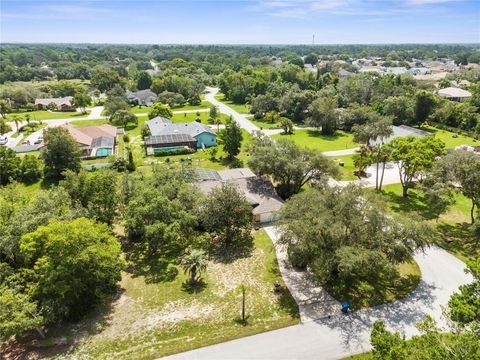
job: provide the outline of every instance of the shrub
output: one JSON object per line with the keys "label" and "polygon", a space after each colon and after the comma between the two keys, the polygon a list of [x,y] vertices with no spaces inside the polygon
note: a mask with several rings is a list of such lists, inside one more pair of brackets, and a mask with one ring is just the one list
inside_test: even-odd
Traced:
{"label": "shrub", "polygon": [[161,150],[154,153],[154,156],[161,156],[174,155],[191,154],[195,152],[195,150],[188,148],[182,148],[184,149],[173,150],[167,151],[169,150]]}

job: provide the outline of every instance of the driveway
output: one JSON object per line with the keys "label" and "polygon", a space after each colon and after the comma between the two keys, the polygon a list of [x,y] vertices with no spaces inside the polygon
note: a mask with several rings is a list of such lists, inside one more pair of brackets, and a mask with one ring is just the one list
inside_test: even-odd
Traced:
{"label": "driveway", "polygon": [[[307,273],[294,271],[284,262],[285,256],[283,249],[277,247],[276,249],[282,275],[292,294],[298,302],[301,314],[302,324],[239,339],[171,356],[165,359],[220,359],[224,360],[243,359],[261,359],[265,360],[292,359],[337,359],[370,350],[370,333],[374,321],[383,319],[388,329],[398,331],[408,337],[419,333],[414,325],[422,320],[425,314],[429,314],[438,321],[441,326],[448,326],[442,316],[442,306],[446,305],[451,295],[460,285],[473,281],[472,277],[464,272],[464,263],[440,248],[432,247],[422,253],[415,254],[415,258],[422,272],[422,279],[417,289],[407,297],[396,302],[354,312],[347,315],[341,314],[336,303],[331,301],[331,297],[313,284]],[[272,226],[265,229],[275,243],[278,237],[277,230]],[[311,304],[318,304],[316,310]]]}
{"label": "driveway", "polygon": [[205,100],[209,102],[218,107],[220,112],[232,117],[242,129],[244,129],[251,134],[257,131],[260,131],[260,128],[250,122],[247,118],[248,115],[244,115],[239,113],[230,107],[215,99],[215,95],[218,93],[219,89],[217,88],[207,87],[207,92],[205,95]]}

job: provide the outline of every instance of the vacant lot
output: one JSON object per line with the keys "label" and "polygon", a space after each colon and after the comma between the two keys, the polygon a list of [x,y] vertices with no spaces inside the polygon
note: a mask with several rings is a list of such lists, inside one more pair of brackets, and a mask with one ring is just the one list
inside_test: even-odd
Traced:
{"label": "vacant lot", "polygon": [[[77,342],[72,353],[65,357],[70,358],[111,359],[152,359],[157,357],[295,324],[299,322],[298,308],[282,281],[272,243],[264,231],[260,230],[254,234],[255,248],[251,256],[226,263],[210,261],[207,271],[203,278],[203,285],[193,290],[184,284],[186,278],[181,271],[172,282],[153,282],[151,277],[137,276],[125,273],[121,282],[122,294],[108,310],[87,319],[78,324],[63,327],[51,333],[45,344],[54,343],[58,337],[66,337],[69,342]],[[247,285],[246,304],[247,324],[241,323],[241,294],[239,290],[240,283]],[[276,279],[282,282],[283,291],[277,294],[273,292],[273,284]],[[41,350],[52,355],[48,347]]]}
{"label": "vacant lot", "polygon": [[436,137],[442,140],[446,144],[446,148],[454,148],[461,145],[480,146],[480,141],[468,136],[462,135],[457,134],[457,137],[453,137],[455,133],[446,130],[442,130],[431,126],[427,126],[423,128],[423,129],[434,133]]}
{"label": "vacant lot", "polygon": [[39,111],[17,112],[13,112],[7,115],[7,121],[13,121],[14,116],[19,116],[21,121],[26,121],[24,116],[28,115],[30,116],[30,120],[34,121],[36,120],[40,120],[59,119],[77,117],[86,117],[91,112],[89,111],[85,114],[78,112],[52,112],[44,110],[43,111]]}
{"label": "vacant lot", "polygon": [[273,138],[286,138],[294,141],[299,145],[324,152],[326,151],[343,150],[358,147],[360,144],[353,142],[353,134],[342,131],[338,131],[333,135],[323,135],[317,130],[306,129],[304,130],[295,130],[294,134],[286,135],[279,134],[277,135],[273,135]]}

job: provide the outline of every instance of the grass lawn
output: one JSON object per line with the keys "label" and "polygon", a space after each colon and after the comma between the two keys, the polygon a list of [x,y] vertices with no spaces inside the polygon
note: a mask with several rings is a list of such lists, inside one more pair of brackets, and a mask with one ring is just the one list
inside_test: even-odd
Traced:
{"label": "grass lawn", "polygon": [[71,125],[78,126],[97,126],[110,123],[109,122],[108,119],[97,119],[93,120],[75,120],[70,122]]}
{"label": "grass lawn", "polygon": [[[201,119],[202,124],[210,125],[214,125],[207,122],[210,116],[209,117],[209,112],[199,112],[197,116],[197,113],[186,113],[174,114],[172,118],[170,120],[173,122],[190,122],[194,121],[198,118]],[[225,123],[228,118],[228,116],[224,114],[220,114],[220,122]]]}
{"label": "grass lawn", "polygon": [[20,144],[31,134],[46,127],[48,125],[45,123],[31,122],[30,126],[26,125],[20,128],[20,131],[16,132],[14,137],[22,136],[20,137],[22,137],[19,143]]}
{"label": "grass lawn", "polygon": [[341,178],[338,180],[345,181],[349,181],[356,180],[359,178],[358,177],[354,175],[355,168],[353,160],[353,154],[349,155],[339,156],[333,157],[329,157],[336,163],[343,162],[345,166],[341,167],[338,164],[338,167],[341,172]]}
{"label": "grass lawn", "polygon": [[273,138],[286,138],[295,141],[298,145],[321,151],[323,152],[328,151],[341,150],[354,148],[359,146],[359,144],[353,141],[353,134],[338,130],[336,131],[335,135],[321,135],[319,131],[308,129],[302,130],[295,130],[294,134],[288,135],[278,134],[273,136]]}
{"label": "grass lawn", "polygon": [[249,114],[249,112],[250,108],[248,104],[237,104],[225,99],[225,96],[222,94],[218,94],[215,96],[215,100],[216,99],[227,105],[236,111],[241,114]]}
{"label": "grass lawn", "polygon": [[408,198],[402,197],[402,191],[401,184],[385,185],[382,191],[387,200],[391,210],[398,213],[417,214],[422,218],[430,222],[433,228],[432,236],[435,242],[440,246],[444,248],[463,261],[469,259],[473,259],[480,254],[480,240],[475,238],[469,229],[471,201],[459,192],[454,193],[455,203],[448,209],[446,213],[442,214],[437,223],[428,207],[423,200],[423,194],[421,190],[417,189],[410,189]]}
{"label": "grass lawn", "polygon": [[335,298],[340,301],[348,301],[353,311],[363,308],[374,306],[391,302],[409,295],[419,284],[421,277],[421,272],[416,262],[412,261],[397,265],[397,275],[394,279],[390,280],[381,275],[377,281],[373,284],[361,281],[353,283],[335,280],[325,285],[325,289]]}
{"label": "grass lawn", "polygon": [[91,112],[89,111],[85,114],[78,112],[52,112],[44,110],[36,110],[38,111],[20,112],[14,112],[7,115],[7,121],[12,121],[14,116],[16,115],[20,116],[22,121],[24,120],[24,116],[28,114],[33,121],[38,120],[61,119],[65,118],[80,117],[86,117]]}
{"label": "grass lawn", "polygon": [[[177,111],[192,110],[207,109],[211,107],[211,103],[210,103],[206,101],[202,101],[200,105],[187,105],[189,104],[179,107],[171,108],[172,111]],[[151,108],[151,107],[144,106],[140,107],[136,106],[132,106],[130,111],[135,114],[148,114]]]}
{"label": "grass lawn", "polygon": [[280,128],[280,124],[278,122],[274,122],[266,121],[262,119],[256,119],[252,116],[247,119],[258,127],[265,129],[273,129]]}
{"label": "grass lawn", "polygon": [[455,133],[449,131],[436,128],[432,126],[426,126],[421,129],[434,132],[436,137],[442,140],[446,144],[446,148],[454,148],[457,146],[464,145],[464,144],[472,146],[480,146],[480,141],[468,136],[458,134],[457,138],[452,137]]}
{"label": "grass lawn", "polygon": [[[52,338],[61,337],[78,341],[73,350],[65,358],[118,359],[153,359],[159,357],[283,327],[299,323],[298,307],[282,281],[272,243],[263,229],[254,233],[255,248],[251,256],[226,263],[210,261],[206,272],[203,276],[203,285],[193,290],[184,284],[186,277],[181,269],[175,279],[169,282],[157,282],[149,277],[140,276],[124,273],[120,285],[123,291],[119,299],[108,309],[77,324],[52,330],[48,342],[52,343]],[[241,283],[247,285],[246,300],[247,324],[241,323],[241,296],[238,288]],[[283,291],[279,294],[273,293],[273,284],[276,279],[281,282]],[[50,351],[46,348],[38,351]]]}

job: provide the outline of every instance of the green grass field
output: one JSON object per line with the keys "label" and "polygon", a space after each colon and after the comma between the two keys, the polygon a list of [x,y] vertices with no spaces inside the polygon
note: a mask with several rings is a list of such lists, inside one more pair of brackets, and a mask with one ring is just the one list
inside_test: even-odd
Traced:
{"label": "green grass field", "polygon": [[[136,276],[125,272],[120,285],[123,290],[121,297],[109,308],[73,326],[64,326],[49,333],[50,338],[63,337],[78,340],[71,353],[61,355],[71,359],[76,358],[117,359],[153,359],[159,357],[283,327],[299,323],[298,307],[283,283],[272,243],[263,229],[254,233],[255,248],[251,256],[226,263],[210,261],[206,272],[203,276],[203,284],[192,291],[184,284],[186,277],[181,269],[174,280],[167,282],[157,282],[150,277]],[[245,325],[241,321],[241,296],[238,288],[240,284],[246,284],[246,309],[247,321]],[[273,292],[273,283],[277,280],[281,282],[283,290],[279,294]],[[61,354],[48,354],[56,356]]]}
{"label": "green grass field", "polygon": [[426,126],[421,129],[423,129],[434,133],[436,138],[438,138],[445,142],[447,149],[456,147],[464,144],[472,146],[480,146],[480,141],[468,136],[462,135],[457,134],[456,138],[452,137],[455,133],[449,131],[436,128],[432,126]]}
{"label": "green grass field", "polygon": [[306,147],[324,152],[327,151],[331,151],[349,149],[359,146],[359,144],[353,141],[353,134],[338,130],[336,131],[335,135],[329,135],[329,136],[320,134],[317,130],[306,129],[302,130],[295,130],[294,134],[288,135],[277,134],[272,136],[277,139],[282,138],[286,138],[292,140],[301,146]]}
{"label": "green grass field", "polygon": [[14,112],[7,115],[7,121],[12,121],[16,114],[21,117],[20,121],[25,121],[25,115],[29,114],[32,121],[40,120],[63,119],[63,118],[86,117],[91,112],[89,111],[85,114],[78,112],[50,112],[45,110],[41,111],[18,112]]}
{"label": "green grass field", "polygon": [[345,181],[351,181],[356,180],[359,178],[358,177],[354,175],[354,171],[356,170],[354,165],[353,158],[354,154],[350,155],[349,155],[330,157],[337,165],[340,161],[341,162],[345,163],[344,164],[343,168],[338,165],[338,167],[341,172],[341,178],[338,180]]}
{"label": "green grass field", "polygon": [[[194,121],[198,118],[201,119],[202,124],[210,125],[214,125],[207,122],[210,116],[209,117],[209,112],[199,112],[197,116],[197,113],[186,113],[174,114],[172,118],[171,119],[172,122],[190,122]],[[224,114],[220,114],[220,119],[222,123],[226,123],[225,122],[228,117],[228,116]]]}
{"label": "green grass field", "polygon": [[254,119],[254,117],[252,116],[247,119],[258,127],[265,129],[271,129],[280,128],[280,124],[277,122],[264,121],[263,119]]}
{"label": "green grass field", "polygon": [[[178,111],[193,110],[207,109],[211,107],[210,103],[206,101],[202,101],[200,105],[188,105],[188,104],[183,106],[171,108],[172,111],[174,112]],[[151,108],[149,107],[144,106],[140,107],[136,106],[132,106],[130,111],[135,114],[148,114]]]}
{"label": "green grass field", "polygon": [[97,126],[110,123],[109,122],[108,119],[97,119],[93,120],[75,120],[70,122],[71,125],[80,126],[80,127],[85,126]]}
{"label": "green grass field", "polygon": [[227,105],[236,111],[241,114],[248,114],[250,109],[248,104],[236,104],[231,101],[225,99],[225,96],[222,94],[218,94],[215,96],[215,100],[216,99]]}

